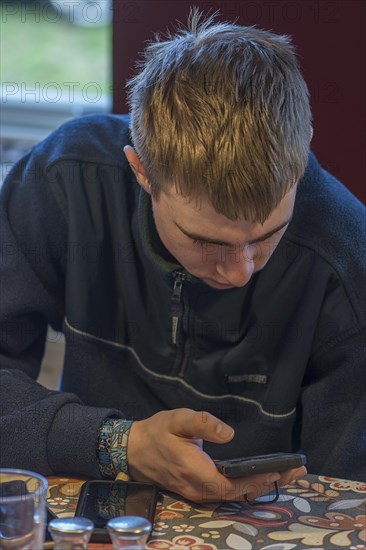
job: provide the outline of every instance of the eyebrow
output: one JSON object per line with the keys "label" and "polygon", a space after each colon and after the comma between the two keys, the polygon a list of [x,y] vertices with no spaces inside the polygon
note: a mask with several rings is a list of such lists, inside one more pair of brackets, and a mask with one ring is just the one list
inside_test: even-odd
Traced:
{"label": "eyebrow", "polygon": [[[206,243],[219,245],[234,246],[233,244],[225,241],[218,241],[212,238],[192,233],[182,227],[176,222],[174,222],[175,224],[182,233],[188,237],[194,240],[208,242]],[[253,240],[248,242],[249,245],[257,243],[263,241],[267,239],[285,227],[292,221],[292,215],[290,218],[275,228],[260,236]]]}

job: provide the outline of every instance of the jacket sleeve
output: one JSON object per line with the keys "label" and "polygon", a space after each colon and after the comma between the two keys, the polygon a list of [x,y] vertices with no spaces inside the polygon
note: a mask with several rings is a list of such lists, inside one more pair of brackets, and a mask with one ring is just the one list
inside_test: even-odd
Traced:
{"label": "jacket sleeve", "polygon": [[15,165],[2,185],[0,195],[0,340],[0,467],[14,467],[31,469],[47,475],[58,472],[82,474],[100,478],[96,455],[96,442],[100,425],[107,416],[121,416],[120,412],[113,409],[102,409],[84,406],[76,395],[50,391],[36,383],[44,350],[46,332],[48,323],[60,331],[64,314],[64,276],[67,251],[67,213],[52,186],[58,182],[48,182],[44,169],[45,160],[37,147]]}
{"label": "jacket sleeve", "polygon": [[365,369],[365,345],[366,337],[365,330],[357,329],[318,351],[310,361],[307,377],[302,396],[302,426],[301,447],[307,456],[309,473],[313,473],[360,481],[366,481],[366,414],[365,391],[366,382]]}

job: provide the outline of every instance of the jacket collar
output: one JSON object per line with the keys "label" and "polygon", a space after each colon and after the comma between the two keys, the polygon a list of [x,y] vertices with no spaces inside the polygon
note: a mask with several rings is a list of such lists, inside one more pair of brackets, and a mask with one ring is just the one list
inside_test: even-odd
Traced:
{"label": "jacket collar", "polygon": [[138,202],[138,227],[143,249],[153,268],[159,272],[163,277],[170,277],[176,271],[184,271],[184,269],[164,246],[157,232],[153,217],[151,197],[143,188],[140,188]]}

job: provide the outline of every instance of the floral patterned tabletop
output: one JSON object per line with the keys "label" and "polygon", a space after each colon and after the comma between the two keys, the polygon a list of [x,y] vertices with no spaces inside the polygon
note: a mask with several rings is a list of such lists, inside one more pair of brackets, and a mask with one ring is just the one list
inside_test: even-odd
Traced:
{"label": "floral patterned tabletop", "polygon": [[[322,476],[309,475],[280,490],[279,500],[273,504],[262,503],[258,506],[252,506],[246,503],[231,502],[200,505],[182,499],[176,495],[162,493],[159,498],[152,535],[146,549],[173,550],[337,550],[346,548],[352,550],[366,550],[366,484]],[[74,515],[79,492],[84,480],[60,477],[49,477],[48,506],[60,518]],[[113,547],[108,544],[93,544],[88,545],[90,549],[106,550]]]}

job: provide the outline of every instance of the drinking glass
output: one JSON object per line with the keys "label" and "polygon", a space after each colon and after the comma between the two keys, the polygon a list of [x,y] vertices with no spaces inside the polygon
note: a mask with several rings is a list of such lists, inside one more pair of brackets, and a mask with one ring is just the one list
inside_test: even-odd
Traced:
{"label": "drinking glass", "polygon": [[41,475],[30,471],[13,469],[0,469],[0,550],[41,550],[43,546],[46,518],[46,493],[48,484],[46,479]]}

